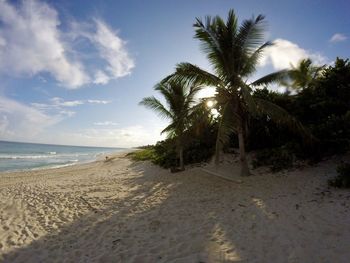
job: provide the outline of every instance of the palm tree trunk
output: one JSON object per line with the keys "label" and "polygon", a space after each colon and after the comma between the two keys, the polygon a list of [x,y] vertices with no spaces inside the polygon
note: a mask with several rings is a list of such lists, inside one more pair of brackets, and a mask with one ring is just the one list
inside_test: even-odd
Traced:
{"label": "palm tree trunk", "polygon": [[180,165],[179,165],[181,170],[185,170],[184,166],[183,151],[183,147],[181,144],[179,147],[179,159]]}
{"label": "palm tree trunk", "polygon": [[241,176],[248,176],[250,175],[250,171],[248,165],[246,157],[245,147],[243,130],[244,129],[240,129],[238,133],[239,148],[240,154],[241,172]]}

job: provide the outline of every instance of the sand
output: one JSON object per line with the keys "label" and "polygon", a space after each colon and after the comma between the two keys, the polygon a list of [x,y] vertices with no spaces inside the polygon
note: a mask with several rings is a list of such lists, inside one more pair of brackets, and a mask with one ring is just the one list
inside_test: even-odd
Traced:
{"label": "sand", "polygon": [[[228,181],[205,172],[198,167],[193,167],[184,172],[172,174],[147,162],[135,163],[119,154],[113,159],[58,169],[0,174],[0,262],[160,262],[308,262],[350,262],[350,190],[327,189],[327,179],[335,175],[336,161],[330,160],[311,167],[304,166],[297,170],[271,174],[264,168],[254,171],[255,177],[239,178],[240,182]],[[232,161],[232,172],[237,168],[237,163]]]}

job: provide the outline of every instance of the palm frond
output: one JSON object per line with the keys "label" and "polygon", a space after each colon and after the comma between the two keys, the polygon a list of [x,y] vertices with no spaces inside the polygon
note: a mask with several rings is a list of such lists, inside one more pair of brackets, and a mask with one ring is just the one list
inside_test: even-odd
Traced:
{"label": "palm frond", "polygon": [[173,96],[172,93],[171,86],[167,84],[162,83],[158,83],[154,86],[154,90],[155,90],[161,93],[167,104],[167,106],[171,108],[171,97]]}
{"label": "palm frond", "polygon": [[228,15],[226,23],[226,27],[228,31],[228,35],[229,33],[233,38],[237,34],[238,22],[237,15],[236,17],[235,13],[233,9],[230,9]]}
{"label": "palm frond", "polygon": [[202,20],[197,18],[197,21],[194,25],[196,32],[195,37],[201,41],[201,48],[206,55],[208,59],[213,67],[215,72],[220,78],[228,80],[234,69],[233,56],[232,50],[235,36],[237,31],[237,19],[233,10],[230,10],[226,23],[222,19],[221,17],[217,16],[213,18],[207,16],[204,24]]}
{"label": "palm frond", "polygon": [[185,107],[188,108],[189,108],[196,103],[196,96],[198,93],[198,92],[202,90],[203,86],[201,85],[192,85],[188,88],[189,90],[186,96]]}
{"label": "palm frond", "polygon": [[278,124],[284,125],[285,126],[289,128],[293,132],[301,134],[304,139],[305,140],[310,143],[311,143],[317,140],[300,122],[286,111],[286,110],[279,106],[273,103],[263,99],[258,98],[254,98],[257,104],[258,111],[262,114],[266,114],[273,121]]}
{"label": "palm frond", "polygon": [[213,18],[208,15],[205,19],[205,23],[198,17],[194,26],[196,29],[195,39],[196,38],[201,41],[201,48],[208,58],[214,67],[218,64],[221,64],[223,58],[221,54],[223,54],[219,41],[217,33],[221,23],[218,17]]}
{"label": "palm frond", "polygon": [[257,46],[261,45],[264,39],[264,31],[265,27],[264,18],[266,18],[262,15],[258,15],[255,19],[254,16],[252,19],[246,20],[243,21],[240,28],[237,36],[237,40],[236,45],[240,47],[241,47],[242,50],[246,50],[248,52],[247,56],[248,55],[252,53],[256,50]]}
{"label": "palm frond", "polygon": [[161,131],[161,135],[162,134],[166,133],[167,134],[167,138],[174,138],[176,135],[176,128],[174,123],[171,123]]}
{"label": "palm frond", "polygon": [[242,74],[240,75],[247,76],[254,72],[258,63],[260,58],[262,57],[264,50],[268,47],[273,45],[273,43],[268,41],[263,44],[258,48],[249,56],[247,58],[242,68]]}
{"label": "palm frond", "polygon": [[142,100],[139,104],[144,106],[155,111],[159,116],[163,118],[172,119],[173,117],[173,116],[164,106],[160,101],[153,96],[151,97],[147,97]]}
{"label": "palm frond", "polygon": [[313,66],[312,63],[311,59],[304,59],[299,62],[299,63],[297,67],[292,66],[292,71],[291,69],[290,76],[291,82],[290,86],[294,89],[298,90],[299,89],[303,89],[310,85],[319,75],[320,71],[324,68],[324,66],[316,67],[318,66]]}
{"label": "palm frond", "polygon": [[202,69],[197,66],[190,63],[181,63],[177,64],[175,73],[162,80],[166,82],[170,80],[171,80],[182,83],[187,85],[200,86],[206,85],[209,86],[220,87],[224,87],[225,85],[222,80],[213,74],[210,73]]}
{"label": "palm frond", "polygon": [[290,70],[282,70],[266,75],[251,83],[250,82],[250,86],[257,86],[266,85],[274,83],[280,83],[287,80],[290,76]]}

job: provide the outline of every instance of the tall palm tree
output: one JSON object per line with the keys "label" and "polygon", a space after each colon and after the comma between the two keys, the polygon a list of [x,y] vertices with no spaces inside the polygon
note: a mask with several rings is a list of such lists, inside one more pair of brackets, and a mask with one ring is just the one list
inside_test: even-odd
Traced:
{"label": "tall palm tree", "polygon": [[248,123],[250,116],[260,114],[266,114],[272,119],[278,122],[290,125],[294,129],[303,130],[302,125],[280,107],[270,102],[257,98],[253,98],[251,94],[252,87],[262,85],[266,85],[273,82],[279,82],[287,78],[289,72],[285,70],[273,73],[248,84],[248,79],[255,72],[258,61],[266,47],[273,44],[269,42],[264,42],[264,16],[260,15],[255,18],[244,20],[239,27],[237,18],[233,10],[230,10],[226,22],[220,16],[212,17],[208,16],[204,20],[197,18],[194,26],[196,30],[195,38],[200,40],[202,49],[206,55],[213,68],[213,73],[204,70],[195,65],[188,63],[181,63],[177,65],[176,72],[163,80],[166,81],[185,81],[202,85],[215,86],[217,93],[216,98],[220,116],[220,120],[218,134],[216,144],[216,162],[218,165],[219,154],[223,146],[228,140],[230,135],[235,132],[238,136],[241,167],[241,175],[246,176],[250,174],[249,168],[247,162],[245,148],[245,140],[248,130]]}
{"label": "tall palm tree", "polygon": [[185,133],[191,124],[191,120],[197,115],[198,104],[197,106],[195,96],[201,87],[198,85],[190,85],[190,83],[184,83],[176,81],[169,81],[167,82],[160,82],[153,88],[162,95],[165,100],[166,104],[164,105],[156,98],[153,96],[144,98],[139,104],[151,109],[158,113],[159,116],[163,118],[168,119],[171,123],[160,133],[166,133],[168,138],[174,138],[176,142],[176,148],[179,159],[179,166],[181,170],[184,170],[184,164],[183,151],[185,140]]}

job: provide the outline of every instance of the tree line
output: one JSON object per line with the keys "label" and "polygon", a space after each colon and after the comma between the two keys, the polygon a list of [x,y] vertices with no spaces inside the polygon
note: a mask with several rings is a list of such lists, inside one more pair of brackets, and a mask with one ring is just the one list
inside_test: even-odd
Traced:
{"label": "tree line", "polygon": [[[274,44],[270,42],[264,42],[265,17],[261,15],[245,20],[239,25],[235,10],[230,10],[225,21],[219,16],[212,17],[208,16],[204,19],[197,18],[195,24],[195,38],[200,41],[202,50],[212,66],[212,71],[206,71],[197,66],[187,62],[178,64],[173,74],[166,77],[155,86],[155,91],[161,94],[164,104],[154,96],[143,99],[140,104],[155,111],[158,115],[169,120],[169,125],[161,131],[167,135],[167,139],[156,144],[140,154],[145,158],[165,167],[179,166],[179,170],[183,170],[186,163],[205,161],[214,155],[216,164],[220,164],[220,153],[229,151],[238,146],[242,176],[249,176],[250,172],[245,151],[258,150],[253,165],[270,165],[284,168],[291,164],[298,158],[316,161],[327,155],[342,153],[349,149],[350,141],[350,64],[348,60],[337,58],[332,66],[315,66],[310,59],[303,59],[297,66],[272,73],[253,81],[248,81],[256,71],[259,59],[267,47]],[[197,99],[198,92],[208,86],[215,87],[216,93],[212,98]],[[285,88],[285,92],[275,92],[267,88],[271,83]]]}

